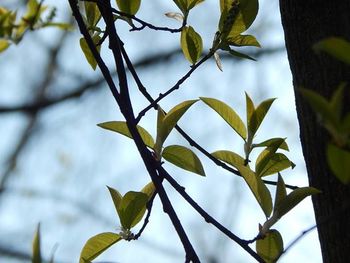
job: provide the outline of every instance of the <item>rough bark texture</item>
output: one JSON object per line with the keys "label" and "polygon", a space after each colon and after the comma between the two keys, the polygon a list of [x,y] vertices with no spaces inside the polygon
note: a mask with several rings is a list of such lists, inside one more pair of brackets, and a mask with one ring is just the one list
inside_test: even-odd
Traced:
{"label": "rough bark texture", "polygon": [[[322,190],[323,193],[313,197],[313,201],[323,259],[325,263],[350,262],[350,212],[349,208],[350,196],[350,188],[345,186],[338,182],[328,169],[325,154],[325,147],[329,138],[325,130],[321,128],[310,108],[300,94],[297,88],[302,87],[318,91],[321,95],[329,97],[342,80],[350,83],[350,67],[324,54],[316,55],[312,49],[312,45],[326,37],[337,36],[350,40],[350,0],[342,0],[326,1],[322,0],[280,0],[280,8],[288,56],[293,77],[293,82],[296,100],[296,105],[300,127],[300,135],[309,178],[310,185]],[[350,101],[349,92],[347,92],[345,100],[345,111],[350,113]],[[324,223],[325,219],[332,217],[330,222]],[[345,213],[343,207],[347,207]]]}

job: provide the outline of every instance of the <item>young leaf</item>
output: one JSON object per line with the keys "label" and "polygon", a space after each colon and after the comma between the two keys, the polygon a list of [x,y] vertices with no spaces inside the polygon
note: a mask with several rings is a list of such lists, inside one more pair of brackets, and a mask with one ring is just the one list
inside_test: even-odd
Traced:
{"label": "young leaf", "polygon": [[32,263],[40,263],[42,262],[41,253],[40,236],[40,224],[38,224],[36,232],[33,240],[32,251],[33,255],[32,256]]}
{"label": "young leaf", "polygon": [[274,99],[269,99],[264,101],[259,105],[257,106],[255,110],[251,116],[248,127],[249,132],[254,136],[260,126],[273,102],[276,99],[272,98]]}
{"label": "young leaf", "polygon": [[255,110],[255,108],[254,104],[252,100],[246,92],[245,91],[246,99],[246,109],[247,123],[247,127],[251,126],[250,125],[250,121],[251,117]]}
{"label": "young leaf", "polygon": [[330,143],[329,143],[327,147],[327,158],[329,166],[336,177],[344,184],[349,184],[350,182],[350,152],[340,148]]}
{"label": "young leaf", "polygon": [[0,39],[0,53],[6,50],[10,45],[9,41],[2,39]]}
{"label": "young leaf", "polygon": [[121,201],[119,208],[119,215],[121,224],[123,228],[127,230],[130,229],[136,225],[142,218],[146,210],[146,205],[148,201],[148,195],[144,193],[140,192],[128,191],[124,196]]}
{"label": "young leaf", "polygon": [[187,7],[188,0],[173,0],[176,5],[177,5],[184,15],[187,15],[188,12]]}
{"label": "young leaf", "polygon": [[233,109],[223,102],[219,100],[212,98],[200,97],[200,99],[219,114],[236,132],[241,136],[244,141],[247,137],[247,133],[246,128],[243,122],[236,112]]}
{"label": "young leaf", "polygon": [[139,9],[141,2],[141,0],[116,0],[116,2],[120,11],[124,13],[130,14],[131,15],[135,15]]}
{"label": "young leaf", "polygon": [[221,150],[211,153],[211,155],[220,160],[231,165],[236,168],[240,167],[245,165],[245,159],[239,155],[233,152],[225,150]]}
{"label": "young leaf", "polygon": [[281,171],[290,167],[294,168],[295,164],[288,159],[284,154],[280,153],[275,153],[269,157],[269,159],[265,166],[261,169],[259,165],[257,170],[256,171],[257,175],[261,177],[270,175],[275,174]]}
{"label": "young leaf", "polygon": [[279,173],[278,175],[278,179],[276,191],[274,207],[274,213],[276,209],[276,207],[278,207],[283,199],[287,196],[286,187],[282,177]]}
{"label": "young leaf", "polygon": [[221,60],[219,54],[216,52],[214,52],[214,57],[216,64],[220,71],[223,71]]}
{"label": "young leaf", "polygon": [[177,105],[170,110],[164,117],[158,114],[157,133],[157,147],[161,147],[168,136],[179,120],[183,115],[197,100],[187,100]]}
{"label": "young leaf", "polygon": [[[111,122],[106,122],[98,124],[98,126],[104,129],[105,129],[119,133],[127,137],[132,138],[132,137],[128,128],[126,122],[120,121],[109,121]],[[146,146],[153,148],[154,146],[154,141],[151,135],[142,127],[138,125],[137,124],[137,129],[142,139]]]}
{"label": "young leaf", "polygon": [[285,141],[286,138],[272,138],[257,144],[253,144],[252,146],[253,148],[258,147],[269,147],[275,145],[277,142],[277,144],[282,140],[284,141],[280,144],[279,149],[283,149],[284,150],[289,151],[289,149],[287,143]]}
{"label": "young leaf", "polygon": [[171,163],[181,168],[194,173],[198,174],[205,177],[205,173],[202,165],[200,160],[195,153],[191,150],[185,147],[178,145],[173,145],[165,147],[162,153],[162,157]]}
{"label": "young leaf", "polygon": [[191,64],[195,64],[199,59],[202,53],[203,49],[203,45],[201,36],[190,26],[188,27],[184,27],[181,32],[181,47],[185,57]]}
{"label": "young leaf", "polygon": [[344,95],[344,89],[346,85],[346,83],[341,83],[338,87],[336,91],[334,92],[330,101],[330,107],[335,116],[336,116],[337,120],[338,121],[340,122],[342,112]]}
{"label": "young leaf", "polygon": [[170,18],[172,18],[180,22],[182,22],[184,18],[184,17],[181,13],[171,12],[167,12],[169,13],[165,13],[165,17],[166,16]]}
{"label": "young leaf", "polygon": [[[97,62],[90,49],[85,39],[86,38],[81,38],[80,41],[80,46],[88,62],[93,69],[94,70],[95,70],[97,66]],[[97,45],[101,39],[102,38],[98,35],[96,35],[92,37],[93,42]],[[101,46],[99,45],[97,46],[96,47],[98,52],[100,52]]]}
{"label": "young leaf", "polygon": [[274,210],[275,210],[274,214],[276,213],[278,217],[279,218],[280,218],[287,213],[303,200],[305,198],[311,195],[320,193],[321,192],[317,189],[312,187],[302,187],[294,190],[289,194],[282,200],[279,203],[275,208]]}
{"label": "young leaf", "polygon": [[271,214],[272,210],[272,199],[270,193],[268,189],[261,179],[260,177],[256,176],[256,175],[249,167],[243,166],[238,166],[237,168],[240,173],[245,180],[255,197],[264,212],[266,217],[267,217]]}
{"label": "young leaf", "polygon": [[254,36],[250,35],[236,35],[232,36],[228,36],[227,40],[227,44],[234,46],[250,46],[261,47],[259,43]]}
{"label": "young leaf", "polygon": [[188,10],[192,9],[192,8],[201,3],[205,1],[203,0],[187,0],[188,5],[187,9],[188,7]]}
{"label": "young leaf", "polygon": [[100,19],[101,18],[101,14],[96,3],[92,2],[85,1],[84,3],[86,18],[87,23],[89,27],[95,27]]}
{"label": "young leaf", "polygon": [[121,237],[117,234],[109,232],[105,232],[92,237],[86,242],[81,252],[80,257],[79,263],[85,263],[91,261],[97,257],[114,244],[121,240]]}
{"label": "young leaf", "polygon": [[112,198],[117,214],[120,216],[119,214],[119,210],[122,198],[122,196],[117,190],[112,188],[108,186],[107,187],[108,189]]}
{"label": "young leaf", "polygon": [[317,43],[313,46],[313,49],[317,52],[323,51],[337,59],[348,64],[350,64],[350,43],[347,41],[341,38],[334,37],[330,37],[323,40]]}
{"label": "young leaf", "polygon": [[268,231],[263,239],[258,239],[256,242],[256,250],[258,254],[261,258],[265,260],[266,263],[272,263],[276,262],[276,260],[283,251],[283,240],[281,235],[276,229],[272,229]]}
{"label": "young leaf", "polygon": [[155,186],[154,186],[153,182],[148,183],[146,186],[144,186],[141,191],[141,192],[147,195],[148,197],[148,199],[150,199],[156,190]]}
{"label": "young leaf", "polygon": [[249,56],[249,55],[236,51],[232,49],[229,49],[229,52],[232,56],[237,57],[243,59],[247,59],[255,61],[257,60],[255,59],[254,58]]}

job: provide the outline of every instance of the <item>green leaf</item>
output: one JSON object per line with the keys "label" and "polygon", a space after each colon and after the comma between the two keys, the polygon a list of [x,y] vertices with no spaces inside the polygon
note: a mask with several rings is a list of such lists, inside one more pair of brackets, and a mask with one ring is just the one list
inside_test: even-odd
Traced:
{"label": "green leaf", "polygon": [[160,150],[164,142],[168,136],[179,120],[183,115],[194,103],[198,101],[199,100],[187,100],[177,105],[170,110],[165,116],[160,116],[163,114],[158,112],[157,134],[157,138],[156,143],[157,147],[154,147]]}
{"label": "green leaf", "polygon": [[112,198],[117,214],[120,216],[119,214],[119,210],[122,199],[122,195],[115,189],[111,188],[112,187],[107,186],[108,189]]}
{"label": "green leaf", "polygon": [[187,5],[188,10],[192,9],[192,8],[201,3],[205,1],[203,0],[187,0],[188,6]]}
{"label": "green leaf", "polygon": [[245,91],[246,99],[246,108],[247,124],[248,128],[250,125],[250,121],[251,117],[255,110],[255,108],[254,104],[252,100],[246,92]]}
{"label": "green leaf", "polygon": [[345,63],[350,64],[350,42],[347,41],[341,38],[335,37],[331,37],[323,40],[317,43],[313,46],[313,48],[316,52],[320,52],[322,51]]}
{"label": "green leaf", "polygon": [[71,24],[67,23],[62,23],[52,22],[48,22],[43,25],[43,27],[54,27],[58,28],[62,30],[66,30],[73,31],[74,29],[74,28]]}
{"label": "green leaf", "polygon": [[281,171],[290,167],[294,168],[295,164],[288,159],[284,154],[280,153],[275,153],[269,157],[269,159],[265,166],[261,169],[258,165],[259,170],[257,169],[256,171],[257,175],[261,177],[270,175],[275,174]]}
{"label": "green leaf", "polygon": [[97,257],[114,244],[121,240],[122,238],[117,234],[109,232],[105,232],[92,237],[88,240],[81,251],[79,263],[85,263],[91,261]]}
{"label": "green leaf", "polygon": [[150,199],[156,190],[155,186],[154,186],[153,182],[148,183],[146,186],[144,186],[141,191],[141,192],[147,195],[148,197],[148,199]]}
{"label": "green leaf", "polygon": [[236,35],[232,36],[228,36],[227,40],[227,44],[234,46],[250,46],[261,47],[259,43],[254,36],[250,35]]}
{"label": "green leaf", "polygon": [[171,163],[181,168],[194,173],[198,174],[205,177],[205,173],[202,165],[200,160],[195,153],[191,150],[185,147],[178,145],[173,145],[165,147],[162,153],[162,157]]}
{"label": "green leaf", "polygon": [[236,51],[232,49],[230,49],[229,52],[232,56],[244,59],[247,59],[255,61],[257,60],[252,57],[246,54]]}
{"label": "green leaf", "polygon": [[142,0],[116,0],[116,2],[120,11],[124,13],[130,14],[131,15],[135,15],[138,11],[140,7],[141,1]]}
{"label": "green leaf", "polygon": [[278,218],[280,218],[287,213],[297,205],[305,198],[311,195],[321,193],[319,192],[322,192],[315,188],[311,187],[302,187],[294,190],[289,194],[282,200],[279,203],[275,208],[275,214],[276,212]]}
{"label": "green leaf", "polygon": [[266,236],[262,239],[258,239],[256,242],[256,250],[259,256],[267,263],[274,263],[283,251],[283,240],[281,235],[277,230],[273,229],[270,229],[266,234]]}
{"label": "green leaf", "polygon": [[181,47],[185,57],[191,64],[195,64],[199,59],[202,53],[203,49],[203,45],[201,36],[190,26],[188,27],[184,27],[181,32]]}
{"label": "green leaf", "polygon": [[[86,38],[81,38],[80,41],[80,46],[88,62],[93,69],[94,70],[95,70],[97,66],[97,62],[90,49],[85,39]],[[96,35],[92,37],[92,39],[95,45],[98,52],[100,52],[101,47],[100,45],[96,46],[99,42],[101,39],[102,38],[98,35]]]}
{"label": "green leaf", "polygon": [[264,101],[259,105],[257,106],[255,110],[251,116],[248,127],[248,131],[250,132],[252,136],[254,136],[260,126],[266,115],[273,102],[276,99],[272,98],[274,99],[269,99]]}
{"label": "green leaf", "polygon": [[269,139],[257,144],[253,144],[252,147],[267,147],[275,145],[276,143],[279,144],[283,139],[283,141],[279,146],[279,148],[284,150],[289,151],[289,149],[287,143],[285,141],[286,138],[272,138],[270,139]]}
{"label": "green leaf", "polygon": [[0,53],[6,50],[10,45],[9,41],[2,39],[0,39]]}
{"label": "green leaf", "polygon": [[[109,121],[111,122],[106,122],[98,124],[98,126],[104,129],[105,129],[116,132],[125,136],[129,138],[132,138],[131,134],[127,126],[126,122],[122,121]],[[153,148],[154,146],[154,141],[151,135],[142,127],[138,125],[137,124],[137,129],[142,139],[146,146]]]}
{"label": "green leaf", "polygon": [[338,179],[344,184],[349,184],[350,180],[350,152],[340,148],[330,143],[329,143],[327,147],[327,158],[329,166],[331,170]]}
{"label": "green leaf", "polygon": [[[230,29],[228,29],[230,36],[235,36],[247,30],[251,25],[255,19],[257,15],[259,7],[258,0],[239,0],[239,10]],[[221,32],[223,29],[223,25],[228,17],[233,16],[229,12],[232,5],[232,2],[237,0],[220,0],[220,7],[222,15],[221,16],[219,28]]]}
{"label": "green leaf", "polygon": [[119,215],[121,224],[123,228],[127,230],[130,229],[140,222],[146,210],[146,205],[148,201],[148,195],[144,193],[140,192],[128,191],[124,196],[121,201],[119,208]]}
{"label": "green leaf", "polygon": [[286,187],[283,179],[281,175],[279,174],[278,173],[278,178],[276,191],[274,207],[274,213],[276,209],[276,207],[280,206],[281,201],[287,196]]}
{"label": "green leaf", "polygon": [[330,102],[330,108],[334,115],[337,119],[337,122],[340,122],[342,112],[344,95],[344,89],[346,85],[346,83],[341,83],[333,94],[331,99]]}
{"label": "green leaf", "polygon": [[249,167],[243,166],[238,166],[237,168],[240,173],[245,180],[255,197],[264,212],[266,217],[267,217],[271,214],[272,210],[272,199],[270,193],[268,189],[261,179],[261,178],[256,175]]}
{"label": "green leaf", "polygon": [[41,263],[42,261],[41,253],[40,236],[40,224],[38,224],[36,232],[33,240],[32,249],[32,254],[33,252],[32,259],[32,263]]}
{"label": "green leaf", "polygon": [[[84,3],[86,18],[87,23],[89,27],[95,27],[100,19],[101,18],[101,14],[96,3],[92,2],[85,1]],[[129,2],[128,0],[127,2]]]}
{"label": "green leaf", "polygon": [[186,0],[173,0],[174,2],[179,8],[185,16],[186,16],[188,12],[187,7],[188,1]]}
{"label": "green leaf", "polygon": [[245,165],[245,159],[239,155],[233,152],[225,150],[221,150],[211,153],[211,155],[220,160],[231,165],[236,168],[240,167]]}
{"label": "green leaf", "polygon": [[243,122],[236,112],[233,109],[223,102],[214,98],[200,97],[200,99],[219,114],[236,132],[241,136],[244,141],[247,137],[247,133],[246,128]]}

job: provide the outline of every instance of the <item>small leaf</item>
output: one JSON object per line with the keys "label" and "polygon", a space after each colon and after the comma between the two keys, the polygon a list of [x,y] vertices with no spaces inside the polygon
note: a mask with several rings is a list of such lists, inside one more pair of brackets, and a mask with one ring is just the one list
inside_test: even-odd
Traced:
{"label": "small leaf", "polygon": [[282,177],[279,173],[278,176],[278,180],[277,185],[275,198],[274,211],[275,213],[276,207],[280,206],[281,201],[287,196],[286,187]]}
{"label": "small leaf", "polygon": [[162,153],[162,157],[173,164],[181,168],[194,173],[198,174],[205,177],[205,173],[202,165],[200,160],[193,151],[185,147],[178,145],[172,145],[170,146],[165,147]]}
{"label": "small leaf", "polygon": [[[90,49],[85,39],[86,38],[81,38],[80,41],[80,46],[88,62],[93,69],[94,70],[95,70],[97,66],[97,62]],[[102,38],[98,35],[96,35],[92,37],[92,39],[95,45],[97,45],[101,39]],[[100,52],[101,46],[99,45],[97,46],[96,47],[97,51]]]}
{"label": "small leaf", "polygon": [[329,166],[336,177],[344,184],[349,184],[350,182],[350,152],[340,148],[330,143],[329,143],[327,147],[327,158]]}
{"label": "small leaf", "polygon": [[170,18],[172,18],[180,22],[182,22],[184,18],[184,16],[182,14],[174,12],[167,12],[169,13],[165,13],[165,17],[166,16]]}
{"label": "small leaf", "polygon": [[179,8],[183,13],[185,15],[187,15],[188,12],[187,7],[188,1],[186,0],[173,0],[174,2]]}
{"label": "small leaf", "polygon": [[334,37],[330,37],[323,40],[317,43],[313,46],[313,49],[317,52],[323,51],[337,59],[348,64],[350,64],[350,42],[347,41],[341,38]]}
{"label": "small leaf", "polygon": [[245,165],[245,159],[239,155],[233,152],[225,150],[221,150],[211,153],[211,155],[220,160],[231,165],[236,168],[240,167]]}
{"label": "small leaf", "polygon": [[245,140],[247,135],[246,128],[243,122],[236,112],[233,109],[223,102],[219,100],[212,98],[200,97],[200,99],[218,113],[235,131],[241,136],[243,140]]}
{"label": "small leaf", "polygon": [[227,39],[227,43],[230,45],[235,46],[250,46],[261,47],[259,43],[254,36],[250,35],[233,35],[231,38],[230,34]]}
{"label": "small leaf", "polygon": [[10,45],[9,41],[2,39],[0,39],[0,53],[6,50]]}
{"label": "small leaf", "polygon": [[214,52],[214,57],[216,64],[220,71],[223,71],[221,60],[219,54],[216,52]]}
{"label": "small leaf", "polygon": [[344,95],[344,89],[346,85],[344,82],[340,84],[335,92],[334,92],[330,101],[330,107],[334,115],[335,116],[336,116],[338,122],[340,122],[342,112]]}
{"label": "small leaf", "polygon": [[267,263],[274,263],[283,251],[283,240],[281,235],[277,230],[273,229],[272,229],[268,231],[263,239],[258,239],[256,242],[256,250],[259,256]]}
{"label": "small leaf", "polygon": [[150,199],[156,190],[155,186],[154,186],[153,182],[148,183],[146,186],[144,186],[141,191],[141,192],[147,195],[148,197],[148,199]]}
{"label": "small leaf", "polygon": [[285,141],[286,138],[272,138],[257,144],[253,144],[252,147],[267,147],[272,146],[277,143],[277,144],[282,140],[284,141],[280,144],[279,149],[283,149],[284,150],[289,151],[289,148],[286,142]]}
{"label": "small leaf", "polygon": [[249,131],[252,135],[253,136],[255,135],[257,131],[265,117],[268,111],[272,104],[275,99],[273,98],[274,99],[269,99],[264,101],[259,105],[257,106],[255,110],[251,116],[248,128]]}
{"label": "small leaf", "polygon": [[100,19],[101,18],[101,14],[98,8],[97,3],[85,1],[84,3],[86,18],[87,23],[89,27],[95,27]]}
{"label": "small leaf", "polygon": [[244,59],[247,59],[255,61],[257,60],[255,59],[254,58],[249,56],[249,55],[236,51],[232,49],[230,49],[229,52],[232,56]]}
{"label": "small leaf", "polygon": [[128,191],[124,196],[121,201],[119,208],[119,215],[121,224],[123,228],[127,230],[130,229],[140,222],[146,210],[146,205],[148,201],[148,197],[147,194],[140,192]]}
{"label": "small leaf", "polygon": [[114,244],[121,240],[121,237],[117,234],[109,232],[105,232],[92,237],[88,240],[81,251],[79,263],[85,263],[91,261],[97,257]]}
{"label": "small leaf", "polygon": [[157,144],[161,147],[168,136],[179,120],[183,115],[194,103],[198,101],[199,100],[188,100],[179,104],[174,107],[166,114],[164,118],[158,114],[157,135]]}
{"label": "small leaf", "polygon": [[42,261],[41,253],[40,230],[40,224],[38,224],[36,232],[33,240],[32,249],[32,254],[33,252],[32,259],[32,263],[41,263]]}
{"label": "small leaf", "polygon": [[319,192],[322,192],[315,188],[311,187],[302,187],[294,190],[289,194],[282,200],[279,203],[274,209],[276,214],[277,214],[278,218],[280,218],[287,213],[297,205],[305,198],[311,195],[321,193]]}
{"label": "small leaf", "polygon": [[201,3],[205,1],[203,0],[187,0],[188,5],[187,6],[188,10],[192,9],[192,8]]}
{"label": "small leaf", "polygon": [[135,15],[138,11],[140,7],[141,1],[142,0],[116,0],[116,2],[120,11],[124,13],[130,14],[131,15]]}
{"label": "small leaf", "polygon": [[246,99],[246,107],[247,123],[247,127],[250,127],[250,123],[251,117],[255,110],[255,108],[254,104],[252,100],[246,92],[245,91]]}
{"label": "small leaf", "polygon": [[238,166],[237,168],[240,173],[245,180],[255,197],[264,212],[266,217],[267,217],[271,214],[272,210],[272,199],[270,193],[268,189],[261,179],[260,177],[256,176],[256,175],[249,167],[243,166]]}
{"label": "small leaf", "polygon": [[112,188],[108,186],[107,187],[108,189],[112,198],[117,214],[120,216],[119,214],[119,210],[122,198],[122,196],[117,190]]}
{"label": "small leaf", "polygon": [[295,164],[288,159],[284,154],[280,153],[275,153],[269,157],[269,159],[265,166],[260,170],[256,170],[257,175],[261,177],[270,175],[275,174],[281,171],[290,167],[294,168]]}
{"label": "small leaf", "polygon": [[190,26],[188,27],[184,27],[181,32],[181,47],[185,57],[191,64],[195,64],[199,59],[202,53],[203,49],[203,45],[201,36]]}
{"label": "small leaf", "polygon": [[[104,129],[105,129],[116,132],[125,136],[129,138],[133,138],[132,137],[125,121],[111,121],[110,122],[106,122],[98,124],[98,126]],[[137,124],[137,129],[142,139],[146,146],[153,148],[154,144],[154,141],[151,135],[142,127],[138,125]]]}

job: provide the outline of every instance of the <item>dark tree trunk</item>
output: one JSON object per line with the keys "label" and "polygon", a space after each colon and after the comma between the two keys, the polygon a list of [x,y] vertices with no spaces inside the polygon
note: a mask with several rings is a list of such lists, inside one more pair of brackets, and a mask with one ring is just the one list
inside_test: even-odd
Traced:
{"label": "dark tree trunk", "polygon": [[[331,1],[319,0],[280,0],[280,8],[285,37],[286,46],[291,69],[296,100],[296,105],[300,128],[300,136],[307,168],[310,185],[320,189],[323,193],[313,197],[313,202],[321,247],[322,251],[323,261],[327,263],[350,262],[350,211],[349,207],[350,197],[350,188],[341,184],[328,170],[325,154],[325,147],[329,137],[327,133],[317,122],[315,116],[301,95],[297,88],[302,87],[315,90],[324,96],[330,96],[342,81],[348,82],[347,93],[344,99],[346,112],[350,112],[349,86],[350,80],[350,67],[336,60],[325,54],[315,54],[312,49],[313,44],[327,37],[338,36],[350,41],[350,0],[335,0]],[[344,213],[344,207],[348,208]],[[327,221],[330,217],[332,221]]]}

